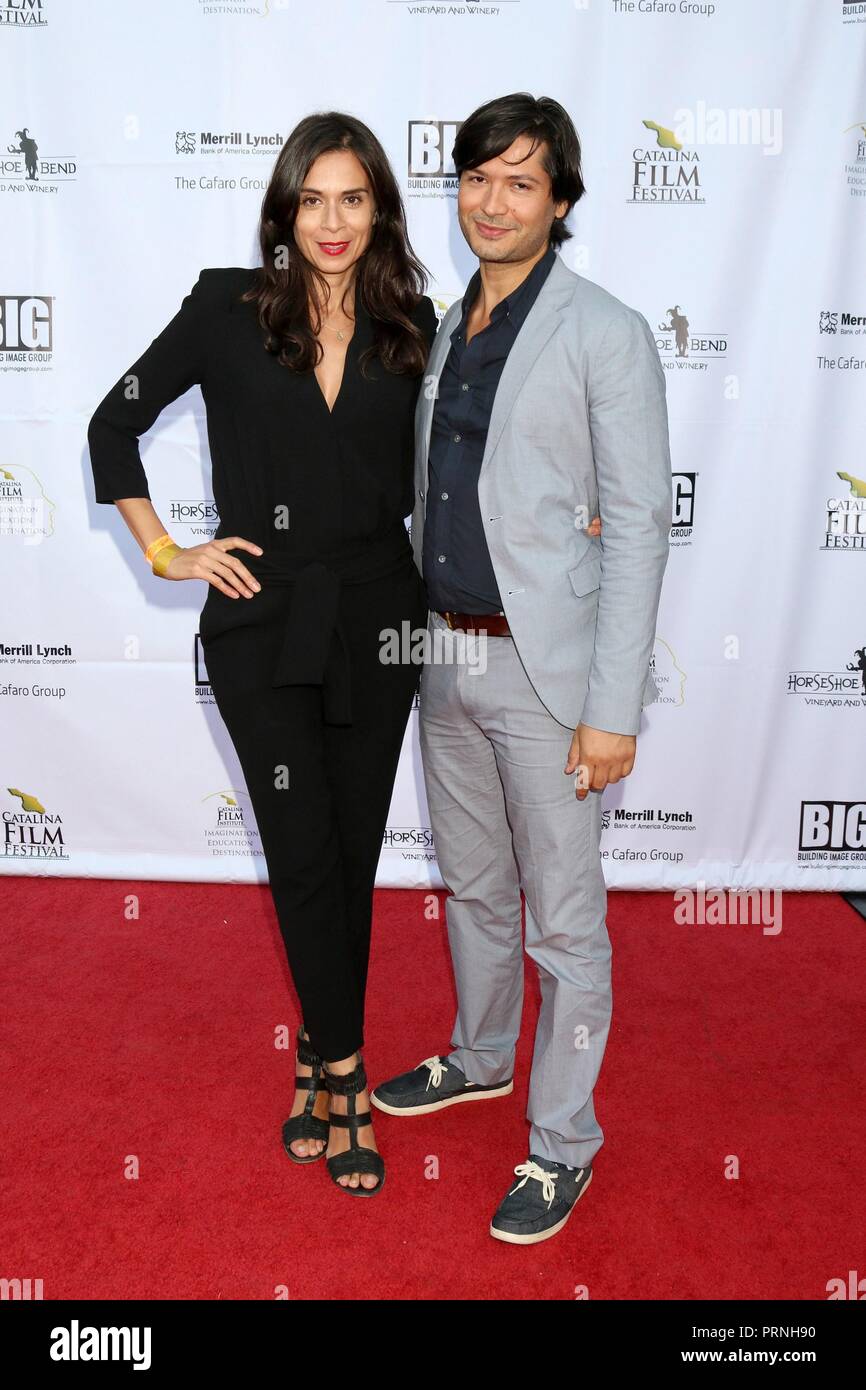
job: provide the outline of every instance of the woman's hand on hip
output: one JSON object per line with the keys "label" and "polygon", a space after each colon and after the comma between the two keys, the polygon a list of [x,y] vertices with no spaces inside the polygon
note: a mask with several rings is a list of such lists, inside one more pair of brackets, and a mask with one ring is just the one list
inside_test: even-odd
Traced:
{"label": "woman's hand on hip", "polygon": [[252,598],[262,587],[240,559],[228,553],[232,549],[238,548],[260,556],[263,552],[262,547],[239,536],[233,536],[211,540],[202,544],[182,549],[172,557],[166,568],[164,577],[172,580],[203,579],[225,594],[233,598],[243,597]]}

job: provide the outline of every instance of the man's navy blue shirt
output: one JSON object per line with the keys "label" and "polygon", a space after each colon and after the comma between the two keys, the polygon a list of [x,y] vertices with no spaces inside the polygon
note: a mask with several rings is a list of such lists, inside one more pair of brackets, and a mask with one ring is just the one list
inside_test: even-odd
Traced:
{"label": "man's navy blue shirt", "polygon": [[482,523],[477,488],[495,394],[509,351],[552,266],[556,253],[552,245],[520,284],[492,310],[489,325],[465,342],[468,316],[480,287],[480,268],[474,272],[462,301],[462,318],[453,338],[439,381],[439,393],[433,412],[422,556],[423,576],[430,608],[480,614],[501,613],[502,605]]}

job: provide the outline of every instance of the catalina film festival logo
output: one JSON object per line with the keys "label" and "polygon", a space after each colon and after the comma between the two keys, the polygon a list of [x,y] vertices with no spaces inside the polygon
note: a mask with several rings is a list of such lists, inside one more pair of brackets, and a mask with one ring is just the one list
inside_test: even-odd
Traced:
{"label": "catalina film festival logo", "polygon": [[866,547],[866,460],[864,460],[863,476],[858,476],[848,471],[837,471],[836,476],[845,487],[838,489],[838,494],[827,498],[825,506],[825,529],[824,540],[819,549],[855,551],[863,552]]}
{"label": "catalina film festival logo", "polygon": [[0,26],[4,31],[44,29],[48,24],[48,17],[46,0],[0,0]]}
{"label": "catalina film festival logo", "polygon": [[633,204],[675,205],[697,205],[705,202],[701,181],[700,158],[696,151],[686,149],[674,130],[663,126],[652,120],[644,119],[642,123],[648,133],[646,143],[637,145],[632,152],[632,184],[628,201]]}
{"label": "catalina film festival logo", "polygon": [[710,107],[700,100],[694,108],[678,108],[672,126],[668,127],[653,119],[644,118],[642,124],[647,133],[644,141],[633,149],[629,203],[651,205],[700,205],[706,202],[701,159],[699,147],[734,145],[760,148],[764,156],[777,156],[782,150],[782,108],[732,108]]}
{"label": "catalina film festival logo", "polygon": [[63,819],[57,811],[44,806],[38,796],[28,791],[14,787],[7,787],[6,791],[9,797],[19,803],[16,809],[3,808],[3,853],[6,858],[52,861],[68,861],[70,857],[65,844]]}

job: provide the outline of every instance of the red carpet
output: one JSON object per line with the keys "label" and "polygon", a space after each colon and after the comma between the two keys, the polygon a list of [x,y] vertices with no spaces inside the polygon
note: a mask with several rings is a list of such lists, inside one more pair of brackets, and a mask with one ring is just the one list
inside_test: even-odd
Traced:
{"label": "red carpet", "polygon": [[[827,1281],[864,1268],[865,1201],[863,1188],[866,926],[838,895],[785,894],[782,934],[765,937],[758,926],[677,926],[668,893],[610,893],[608,924],[614,950],[614,1017],[595,1105],[606,1139],[596,1159],[594,1181],[561,1235],[533,1248],[512,1247],[490,1239],[488,1221],[526,1150],[525,1096],[538,993],[531,964],[514,1095],[413,1120],[376,1115],[377,1142],[387,1161],[386,1189],[372,1201],[349,1198],[331,1183],[323,1164],[294,1167],[282,1152],[279,1129],[291,1102],[292,1053],[273,1049],[274,1028],[296,1024],[297,1013],[267,888],[12,877],[4,882],[2,1277],[43,1279],[44,1298],[269,1299],[284,1285],[290,1298],[573,1299],[584,1285],[592,1299],[825,1299]],[[454,1004],[443,920],[426,921],[422,892],[377,892],[365,1059],[372,1083],[448,1049]],[[140,894],[141,920],[125,920],[124,896]],[[724,1177],[730,1154],[739,1159],[739,1180]],[[439,1161],[439,1179],[424,1177],[432,1155]],[[138,1180],[124,1177],[125,1165],[138,1160]]]}

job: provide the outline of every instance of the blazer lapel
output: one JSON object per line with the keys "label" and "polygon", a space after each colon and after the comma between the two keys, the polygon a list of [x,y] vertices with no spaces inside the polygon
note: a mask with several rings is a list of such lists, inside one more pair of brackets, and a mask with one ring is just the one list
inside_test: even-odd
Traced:
{"label": "blazer lapel", "polygon": [[462,300],[458,299],[450,306],[443,319],[436,334],[422,381],[421,394],[420,484],[426,497],[428,478],[429,447],[432,430],[432,419],[438,393],[438,383],[451,343],[451,337],[459,325],[462,315]]}
{"label": "blazer lapel", "polygon": [[549,273],[508,354],[495,394],[479,477],[479,482],[497,446],[505,425],[522,386],[542,350],[563,321],[565,308],[573,297],[578,277],[561,262],[558,253]]}
{"label": "blazer lapel", "polygon": [[[558,252],[554,263],[510,350],[496,390],[479,478],[490,461],[523,383],[545,345],[563,321],[563,311],[572,298],[579,276],[564,265]],[[418,483],[426,498],[430,441],[439,380],[451,343],[451,337],[459,325],[462,315],[462,297],[451,305],[441,323],[432,347],[422,385],[420,424]]]}

